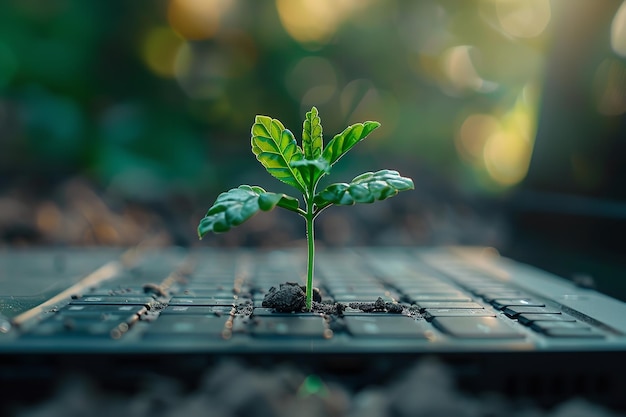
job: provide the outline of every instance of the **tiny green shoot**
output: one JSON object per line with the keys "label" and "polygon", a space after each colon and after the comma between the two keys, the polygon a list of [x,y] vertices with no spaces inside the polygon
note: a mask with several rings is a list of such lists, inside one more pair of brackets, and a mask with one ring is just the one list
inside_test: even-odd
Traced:
{"label": "tiny green shoot", "polygon": [[310,310],[312,304],[315,248],[314,221],[321,212],[332,205],[353,205],[357,203],[370,203],[395,196],[398,192],[414,189],[413,181],[392,170],[382,170],[375,172],[367,172],[356,177],[349,183],[333,183],[318,192],[317,187],[320,180],[329,173],[336,162],[358,143],[381,125],[376,121],[368,121],[352,125],[333,137],[324,148],[321,121],[317,110],[314,106],[306,115],[303,125],[302,146],[298,145],[294,136],[280,121],[267,116],[257,115],[251,130],[252,151],[271,176],[301,191],[303,198],[303,208],[297,198],[280,193],[267,192],[259,186],[242,185],[220,194],[198,225],[198,235],[200,239],[209,232],[221,233],[241,224],[260,211],[268,211],[278,207],[297,213],[305,219],[308,254],[306,294],[306,309]]}

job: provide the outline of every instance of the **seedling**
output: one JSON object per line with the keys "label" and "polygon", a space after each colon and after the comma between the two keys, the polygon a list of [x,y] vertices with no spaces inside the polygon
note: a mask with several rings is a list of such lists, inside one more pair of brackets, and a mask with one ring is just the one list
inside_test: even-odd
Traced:
{"label": "seedling", "polygon": [[317,193],[318,182],[329,173],[334,164],[359,142],[381,125],[376,121],[368,121],[351,125],[335,136],[324,149],[321,122],[317,109],[313,107],[307,114],[303,124],[302,147],[298,146],[293,134],[280,121],[267,116],[257,115],[251,130],[252,152],[271,175],[301,192],[303,196],[304,207],[300,207],[300,201],[296,198],[280,193],[267,192],[259,186],[242,185],[220,194],[198,226],[200,240],[207,232],[221,233],[243,223],[260,210],[268,211],[278,206],[301,215],[305,219],[308,251],[306,297],[306,309],[310,310],[312,304],[315,248],[314,221],[321,212],[332,205],[352,205],[358,203],[370,203],[395,196],[398,192],[413,189],[414,185],[410,178],[400,176],[397,171],[383,170],[361,174],[348,183],[333,183]]}

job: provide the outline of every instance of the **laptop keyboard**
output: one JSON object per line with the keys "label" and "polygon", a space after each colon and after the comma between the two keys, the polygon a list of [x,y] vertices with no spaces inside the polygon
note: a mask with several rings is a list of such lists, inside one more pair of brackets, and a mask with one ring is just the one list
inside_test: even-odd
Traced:
{"label": "laptop keyboard", "polygon": [[[315,286],[319,287],[323,304],[343,303],[346,307],[342,314],[300,313],[278,313],[262,306],[263,298],[269,289],[287,281],[305,282],[302,269],[306,261],[298,252],[282,251],[264,253],[207,251],[191,256],[177,254],[148,253],[135,264],[122,270],[109,280],[72,295],[69,300],[45,312],[31,323],[20,327],[20,337],[27,340],[57,336],[65,338],[92,338],[98,340],[166,341],[172,337],[187,340],[254,341],[282,339],[318,340],[322,343],[353,343],[360,340],[390,340],[398,342],[429,343],[452,339],[512,341],[548,339],[555,340],[604,339],[611,336],[610,330],[571,311],[565,311],[556,303],[514,286],[486,272],[458,262],[441,266],[416,260],[416,255],[409,252],[398,254],[392,251],[369,251],[324,252],[318,255]],[[401,306],[392,313],[384,309],[363,312],[358,303],[373,303],[380,298],[383,302]]]}

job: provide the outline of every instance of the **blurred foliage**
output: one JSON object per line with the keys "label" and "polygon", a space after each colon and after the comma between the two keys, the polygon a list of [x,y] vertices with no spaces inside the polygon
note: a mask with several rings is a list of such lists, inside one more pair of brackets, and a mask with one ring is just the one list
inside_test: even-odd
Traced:
{"label": "blurred foliage", "polygon": [[[4,183],[18,176],[57,178],[79,175],[132,198],[151,200],[168,193],[194,194],[215,191],[248,180],[232,176],[249,166],[247,177],[255,176],[259,167],[249,158],[250,128],[256,114],[274,115],[297,133],[307,108],[318,106],[328,140],[346,124],[368,120],[381,120],[382,126],[372,139],[355,150],[368,166],[391,159],[400,169],[424,166],[470,190],[500,190],[518,183],[525,176],[533,142],[542,76],[555,17],[564,10],[563,2],[544,0],[452,0],[412,1],[390,0],[287,0],[265,1],[221,0],[6,0],[0,3],[0,171]],[[617,79],[624,74],[626,8],[622,6],[599,36],[617,59],[604,65],[603,71]],[[611,98],[612,90],[623,86],[603,86],[603,106],[614,112],[626,112],[626,97]],[[358,156],[342,162],[345,171],[360,171]]]}

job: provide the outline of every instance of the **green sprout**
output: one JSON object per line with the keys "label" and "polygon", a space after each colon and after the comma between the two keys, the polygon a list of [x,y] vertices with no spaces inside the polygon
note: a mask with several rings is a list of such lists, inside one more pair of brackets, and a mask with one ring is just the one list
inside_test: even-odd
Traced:
{"label": "green sprout", "polygon": [[306,297],[306,308],[309,312],[312,304],[315,248],[314,221],[321,212],[332,205],[353,205],[357,203],[370,203],[395,196],[398,192],[413,189],[413,181],[409,178],[400,176],[397,171],[383,170],[361,174],[348,183],[333,183],[317,193],[318,182],[329,173],[333,165],[358,143],[381,125],[376,121],[368,121],[351,125],[335,136],[324,149],[321,120],[314,106],[307,114],[303,124],[302,147],[298,146],[293,134],[280,121],[267,116],[257,115],[251,130],[252,151],[269,173],[277,179],[299,190],[303,194],[304,205],[301,209],[299,199],[280,193],[267,192],[259,186],[242,185],[220,194],[198,226],[199,239],[209,232],[221,233],[241,224],[260,210],[268,211],[277,206],[297,213],[305,219],[308,253]]}

